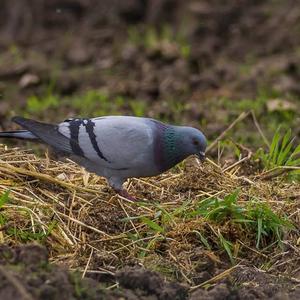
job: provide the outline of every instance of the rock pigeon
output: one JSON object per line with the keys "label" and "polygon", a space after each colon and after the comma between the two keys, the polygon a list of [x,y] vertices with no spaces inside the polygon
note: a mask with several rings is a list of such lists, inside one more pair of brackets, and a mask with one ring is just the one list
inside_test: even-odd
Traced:
{"label": "rock pigeon", "polygon": [[21,117],[15,117],[11,120],[26,130],[0,132],[0,137],[5,137],[39,141],[48,145],[58,152],[66,155],[89,171],[106,178],[109,184],[119,195],[134,200],[123,187],[123,183],[130,177],[148,177],[158,175],[174,166],[189,156],[195,154],[202,160],[205,158],[206,138],[200,130],[192,127],[169,125],[150,118],[126,116],[104,116],[95,118],[70,118],[56,125],[41,122]]}

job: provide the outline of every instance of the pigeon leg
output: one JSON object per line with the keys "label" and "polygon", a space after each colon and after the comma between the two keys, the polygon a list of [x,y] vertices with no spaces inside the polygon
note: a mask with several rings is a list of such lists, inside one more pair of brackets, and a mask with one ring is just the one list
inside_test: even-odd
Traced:
{"label": "pigeon leg", "polygon": [[112,177],[108,179],[108,181],[110,185],[116,192],[117,193],[121,196],[131,201],[136,201],[136,199],[128,193],[126,189],[123,188],[123,184],[125,180],[126,179],[116,177]]}

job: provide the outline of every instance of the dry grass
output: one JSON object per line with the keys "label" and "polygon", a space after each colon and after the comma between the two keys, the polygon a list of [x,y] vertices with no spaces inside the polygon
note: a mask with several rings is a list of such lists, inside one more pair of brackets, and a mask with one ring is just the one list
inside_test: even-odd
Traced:
{"label": "dry grass", "polygon": [[[0,233],[0,242],[14,244],[37,240],[46,244],[52,261],[66,264],[71,268],[79,268],[84,274],[93,273],[103,273],[112,274],[120,267],[127,264],[137,263],[161,272],[168,277],[173,277],[197,287],[197,273],[211,265],[218,266],[215,281],[228,275],[232,268],[225,250],[220,241],[220,236],[230,243],[235,264],[253,264],[258,267],[279,274],[294,277],[300,270],[299,250],[300,200],[300,184],[284,182],[280,177],[266,180],[257,173],[250,176],[244,176],[242,170],[249,168],[249,160],[245,159],[231,165],[222,167],[211,161],[199,166],[193,157],[171,171],[155,178],[139,179],[132,179],[128,184],[129,191],[142,201],[132,202],[115,195],[108,187],[104,179],[86,172],[71,161],[63,162],[53,161],[46,156],[40,159],[28,151],[0,146],[0,195],[10,189],[9,200],[2,207],[0,213],[2,225]],[[296,230],[286,231],[281,248],[271,239],[266,238],[262,248],[256,248],[255,233],[227,220],[220,223],[208,220],[199,215],[191,216],[202,200],[211,197],[223,198],[234,191],[238,186],[240,190],[238,204],[244,207],[254,198],[261,203],[265,203],[279,216],[286,215],[295,226]],[[215,282],[213,276],[207,283]]]}

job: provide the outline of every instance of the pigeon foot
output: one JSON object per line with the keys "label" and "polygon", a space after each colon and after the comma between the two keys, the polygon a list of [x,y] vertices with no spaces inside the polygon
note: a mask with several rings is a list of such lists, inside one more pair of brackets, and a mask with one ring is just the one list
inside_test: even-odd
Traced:
{"label": "pigeon foot", "polygon": [[117,193],[121,196],[131,201],[137,201],[137,199],[133,196],[128,193],[127,190],[123,189],[119,190],[116,190]]}

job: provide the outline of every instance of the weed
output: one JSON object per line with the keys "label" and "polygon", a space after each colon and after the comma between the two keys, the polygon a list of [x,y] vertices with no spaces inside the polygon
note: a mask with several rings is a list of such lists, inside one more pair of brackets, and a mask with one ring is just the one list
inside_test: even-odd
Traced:
{"label": "weed", "polygon": [[164,232],[164,228],[162,227],[156,222],[146,217],[142,217],[141,219],[142,223],[146,224],[150,229],[154,231],[159,233],[163,233]]}
{"label": "weed", "polygon": [[48,227],[47,231],[45,232],[41,229],[43,228],[38,228],[34,229],[37,231],[33,231],[32,228],[23,229],[25,228],[20,229],[15,226],[13,227],[9,227],[7,230],[7,234],[11,236],[14,236],[15,239],[20,241],[24,243],[34,241],[41,243],[44,243],[47,238],[51,233],[55,227],[56,225],[56,221],[52,221]]}
{"label": "weed", "polygon": [[[241,225],[242,229],[252,232],[255,232],[256,238],[256,247],[259,248],[262,242],[263,236],[275,241],[280,244],[282,236],[285,230],[289,230],[293,228],[292,224],[289,220],[274,213],[266,203],[261,203],[255,199],[253,199],[244,207],[240,206],[237,202],[239,194],[239,190],[235,190],[234,192],[226,196],[222,199],[211,197],[200,202],[198,208],[190,213],[191,218],[197,215],[200,215],[209,220],[219,223],[231,222],[232,223]],[[229,253],[230,243],[225,244],[224,237],[219,235],[220,241],[227,253]],[[230,259],[233,258],[229,255]]]}
{"label": "weed", "polygon": [[251,222],[251,227],[255,229],[256,233],[256,247],[259,248],[262,243],[263,236],[268,237],[275,237],[275,239],[280,245],[281,243],[282,237],[285,229],[292,229],[293,227],[292,223],[285,217],[281,217],[274,213],[267,204],[254,200],[250,202],[247,208],[247,217]]}
{"label": "weed", "polygon": [[[10,190],[7,190],[6,192],[1,195],[0,200],[0,209],[2,209],[5,204],[9,201],[9,196]],[[3,212],[0,212],[0,225],[3,226],[6,224],[7,220],[7,219]]]}
{"label": "weed", "polygon": [[[44,243],[46,239],[51,233],[55,227],[57,222],[56,221],[52,221],[49,225],[46,231],[40,226],[37,225],[34,231],[32,227],[24,229],[25,228],[17,228],[16,226],[12,227],[7,227],[6,232],[9,236],[13,236],[16,240],[23,242],[38,241],[36,242]],[[2,208],[2,206],[8,202],[9,198],[9,191],[7,191],[1,196],[0,201],[0,208]],[[7,220],[6,216],[2,213],[0,215],[0,223],[2,226],[6,224],[7,224]]]}
{"label": "weed", "polygon": [[213,220],[217,222],[223,221],[228,219],[239,220],[243,220],[243,213],[244,209],[237,204],[238,195],[240,190],[235,190],[232,194],[226,195],[223,200],[216,198],[209,198],[202,201],[200,203],[197,210],[191,212],[191,216],[200,215],[208,219]]}
{"label": "weed", "polygon": [[257,158],[260,158],[266,170],[277,167],[284,166],[300,166],[300,145],[299,145],[293,149],[294,144],[294,140],[291,136],[291,128],[282,136],[280,132],[280,127],[279,127],[273,137],[272,142],[267,152],[261,149],[260,148],[256,154]]}
{"label": "weed", "polygon": [[220,231],[218,233],[219,243],[221,247],[225,250],[232,264],[234,264],[233,249],[233,244],[229,241],[225,239],[223,235],[222,235]]}
{"label": "weed", "polygon": [[0,210],[9,200],[9,198],[10,190],[8,190],[3,194],[1,195],[0,200]]}
{"label": "weed", "polygon": [[[223,199],[211,197],[195,203],[190,200],[182,202],[182,205],[172,210],[168,210],[160,204],[155,204],[156,211],[152,219],[147,216],[132,217],[131,220],[140,220],[152,233],[150,234],[147,230],[146,236],[151,237],[147,242],[139,236],[134,237],[135,242],[140,239],[140,247],[144,249],[139,256],[145,257],[155,245],[157,241],[163,239],[165,235],[172,226],[176,225],[176,220],[180,221],[194,219],[199,216],[219,224],[237,226],[240,230],[245,232],[245,236],[255,236],[257,249],[262,245],[266,246],[273,242],[281,244],[282,237],[284,232],[293,228],[292,224],[287,218],[277,215],[266,203],[262,203],[255,199],[250,200],[246,205],[242,206],[238,203],[240,190],[236,189],[235,191],[227,195]],[[234,263],[234,253],[237,254],[233,241],[227,239],[220,231],[217,232],[213,231],[217,238],[217,242],[222,249],[226,252],[231,262]],[[192,230],[200,239],[201,243],[210,251],[212,248],[204,234],[197,230]],[[141,206],[147,206],[150,204],[140,203]],[[153,231],[156,234],[152,237]]]}
{"label": "weed", "polygon": [[200,231],[194,230],[193,232],[197,234],[199,236],[200,240],[207,249],[211,251],[212,248],[211,247],[208,241],[205,237]]}

